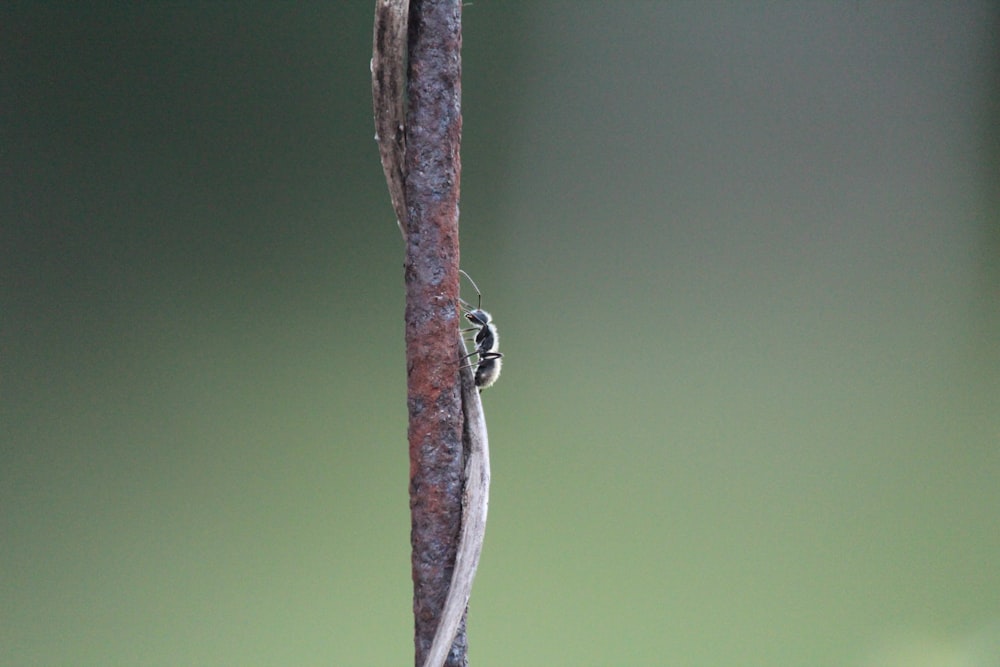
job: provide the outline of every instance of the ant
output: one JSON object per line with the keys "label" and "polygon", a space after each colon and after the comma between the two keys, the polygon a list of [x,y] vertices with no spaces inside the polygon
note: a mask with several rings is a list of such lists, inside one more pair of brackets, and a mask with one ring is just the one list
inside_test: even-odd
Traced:
{"label": "ant", "polygon": [[468,279],[477,293],[478,302],[475,308],[463,300],[459,299],[465,313],[465,318],[474,326],[462,330],[463,333],[475,331],[474,339],[475,351],[465,356],[463,360],[477,355],[477,361],[464,367],[475,367],[475,384],[481,390],[491,386],[498,378],[500,374],[502,353],[498,351],[499,340],[497,330],[490,314],[481,308],[482,297],[478,287],[474,281],[467,273],[460,269],[460,273]]}

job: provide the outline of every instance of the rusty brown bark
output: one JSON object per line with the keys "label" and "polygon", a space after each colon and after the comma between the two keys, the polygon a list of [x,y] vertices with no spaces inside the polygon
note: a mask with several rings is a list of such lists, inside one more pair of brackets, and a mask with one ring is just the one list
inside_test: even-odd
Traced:
{"label": "rusty brown bark", "polygon": [[[421,665],[432,642],[451,579],[462,515],[463,470],[462,409],[455,338],[460,323],[457,305],[459,276],[458,210],[460,177],[461,101],[461,0],[412,0],[409,7],[406,135],[405,148],[406,255],[405,260],[406,303],[405,330],[408,387],[412,572],[414,587],[415,645],[416,665]],[[454,667],[466,665],[466,641],[463,623],[445,664]]]}

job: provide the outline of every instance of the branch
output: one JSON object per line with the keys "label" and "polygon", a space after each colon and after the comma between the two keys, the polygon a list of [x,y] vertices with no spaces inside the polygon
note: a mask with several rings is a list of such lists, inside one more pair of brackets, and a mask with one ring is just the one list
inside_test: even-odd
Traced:
{"label": "branch", "polygon": [[[406,243],[405,265],[406,299],[405,325],[409,422],[411,534],[414,600],[416,664],[465,666],[467,645],[462,619],[482,542],[481,533],[485,518],[484,475],[481,456],[469,456],[469,470],[479,481],[469,501],[463,448],[463,415],[458,371],[463,354],[454,347],[456,332],[461,328],[458,301],[458,211],[460,172],[461,105],[461,0],[411,0],[377,0],[372,65],[374,110],[380,154],[396,215]],[[477,503],[482,521],[467,513],[463,524],[463,491],[468,504]],[[479,531],[479,540],[466,540],[467,528]],[[433,643],[435,657],[426,659]],[[460,375],[468,381],[469,368]],[[439,623],[443,610],[448,620]]]}

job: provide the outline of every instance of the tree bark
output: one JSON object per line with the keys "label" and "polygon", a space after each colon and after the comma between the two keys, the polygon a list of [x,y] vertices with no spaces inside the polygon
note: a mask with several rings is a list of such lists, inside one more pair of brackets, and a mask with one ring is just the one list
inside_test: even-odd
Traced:
{"label": "tree bark", "polygon": [[[463,470],[463,421],[458,368],[461,364],[456,348],[456,331],[462,327],[458,305],[459,265],[458,211],[460,178],[461,100],[461,0],[413,0],[409,7],[406,135],[405,140],[405,198],[407,219],[403,223],[406,240],[405,272],[406,292],[405,329],[408,389],[412,568],[414,599],[416,665],[421,665],[432,642],[451,580],[462,516]],[[466,640],[463,622],[445,664],[454,667],[466,665]]]}

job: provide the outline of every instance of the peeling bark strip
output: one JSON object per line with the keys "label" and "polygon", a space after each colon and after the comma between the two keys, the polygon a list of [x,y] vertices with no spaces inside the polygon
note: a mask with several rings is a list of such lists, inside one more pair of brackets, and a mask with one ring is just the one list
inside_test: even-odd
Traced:
{"label": "peeling bark strip", "polygon": [[[462,495],[464,484],[463,423],[455,332],[461,328],[457,303],[459,278],[458,213],[460,174],[461,104],[461,0],[411,0],[408,21],[407,107],[404,168],[405,233],[406,325],[409,424],[412,573],[414,585],[415,644],[416,664],[421,666],[432,643],[449,590],[462,516]],[[466,665],[465,631],[459,630],[445,665],[459,667]]]}
{"label": "peeling bark strip", "polygon": [[373,44],[373,56],[371,62],[373,100],[376,135],[381,161],[398,225],[405,241],[406,210],[404,188],[405,124],[405,88],[406,76],[405,67],[407,46],[408,0],[377,0],[376,5]]}
{"label": "peeling bark strip", "polygon": [[[460,536],[450,587],[431,648],[428,652],[424,667],[439,667],[444,664],[463,619],[468,604],[484,541],[489,499],[490,472],[489,451],[486,424],[479,392],[471,366],[465,366],[461,371],[462,400],[465,426],[464,434],[466,463],[464,477],[463,512]],[[458,347],[460,355],[465,353],[465,348],[459,333]]]}

